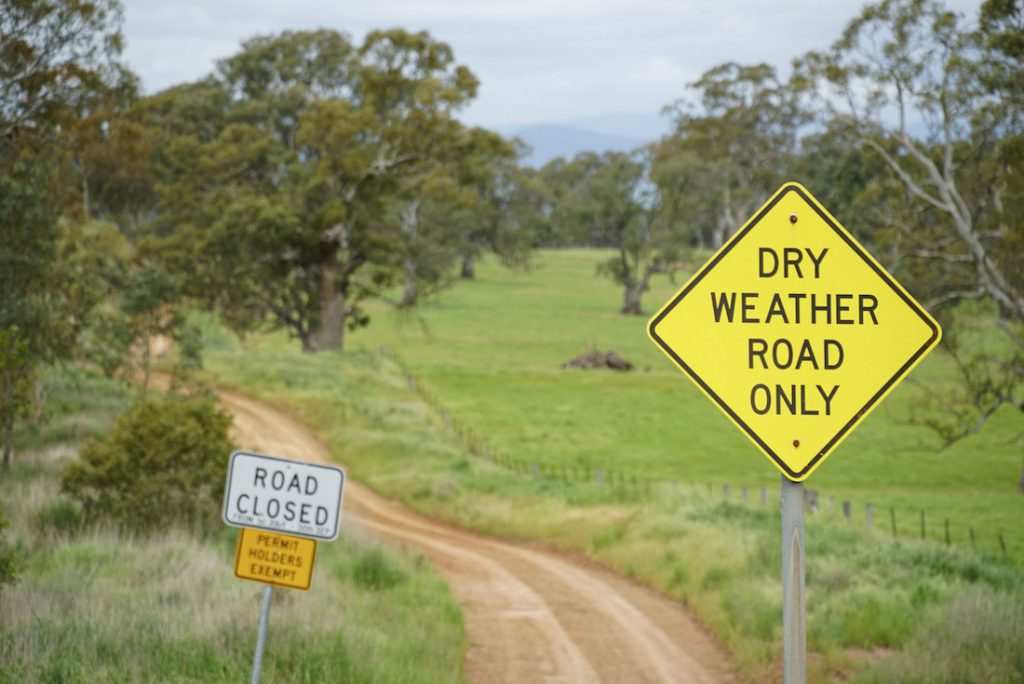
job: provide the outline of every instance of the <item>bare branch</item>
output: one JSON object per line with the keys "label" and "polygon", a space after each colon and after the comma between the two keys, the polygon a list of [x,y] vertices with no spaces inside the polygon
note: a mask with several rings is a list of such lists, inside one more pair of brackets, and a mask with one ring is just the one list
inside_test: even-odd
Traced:
{"label": "bare branch", "polygon": [[877,152],[900,179],[911,193],[944,212],[948,212],[949,208],[947,204],[923,190],[893,157],[876,141],[867,137],[861,137],[862,143],[867,145]]}

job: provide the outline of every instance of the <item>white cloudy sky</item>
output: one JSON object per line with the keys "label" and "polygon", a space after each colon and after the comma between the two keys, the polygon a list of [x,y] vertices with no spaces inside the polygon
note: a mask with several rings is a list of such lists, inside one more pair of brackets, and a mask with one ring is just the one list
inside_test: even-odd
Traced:
{"label": "white cloudy sky", "polygon": [[[769,3],[738,0],[364,0],[178,0],[124,0],[128,63],[142,78],[145,92],[154,92],[175,83],[196,79],[209,72],[217,59],[232,55],[246,37],[286,30],[324,27],[343,30],[359,41],[368,30],[399,26],[412,30],[425,30],[453,47],[457,60],[469,66],[482,82],[478,98],[465,112],[467,122],[497,128],[540,122],[573,120],[602,114],[628,112],[653,114],[683,94],[685,85],[713,65],[729,60],[743,63],[770,62],[784,69],[793,57],[807,50],[827,47],[862,6],[861,0],[778,0]],[[973,18],[981,0],[946,0],[949,5]]]}

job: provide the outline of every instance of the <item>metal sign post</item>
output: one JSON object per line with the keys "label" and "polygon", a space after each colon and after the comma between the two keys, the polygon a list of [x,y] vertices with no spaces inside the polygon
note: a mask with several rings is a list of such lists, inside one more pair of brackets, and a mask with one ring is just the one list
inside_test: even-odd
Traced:
{"label": "metal sign post", "polygon": [[806,630],[804,540],[804,517],[803,513],[804,485],[799,482],[792,482],[783,475],[781,479],[782,565],[784,642],[783,646],[784,684],[806,684]]}
{"label": "metal sign post", "polygon": [[273,589],[273,585],[268,585],[265,590],[254,657],[251,684],[259,684],[268,626],[270,609],[272,600]]}

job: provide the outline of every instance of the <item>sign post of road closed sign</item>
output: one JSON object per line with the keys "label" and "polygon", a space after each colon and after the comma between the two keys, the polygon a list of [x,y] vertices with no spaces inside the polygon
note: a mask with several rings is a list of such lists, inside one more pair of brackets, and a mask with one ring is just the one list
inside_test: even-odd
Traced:
{"label": "sign post of road closed sign", "polygon": [[788,684],[806,683],[806,651],[803,483],[899,382],[940,342],[940,326],[911,296],[805,188],[795,182],[783,185],[648,322],[649,337],[781,471],[782,557],[784,643],[784,681]]}
{"label": "sign post of road closed sign", "polygon": [[308,463],[243,451],[235,451],[230,456],[222,518],[227,525],[241,528],[236,555],[235,573],[238,577],[266,583],[254,656],[251,684],[259,684],[274,585],[307,590],[310,585],[317,540],[332,541],[338,537],[345,473],[338,467]]}
{"label": "sign post of road closed sign", "polygon": [[231,455],[223,511],[223,521],[230,526],[255,528],[319,540],[332,541],[338,536],[344,478],[344,472],[338,467],[307,463],[236,450]]}

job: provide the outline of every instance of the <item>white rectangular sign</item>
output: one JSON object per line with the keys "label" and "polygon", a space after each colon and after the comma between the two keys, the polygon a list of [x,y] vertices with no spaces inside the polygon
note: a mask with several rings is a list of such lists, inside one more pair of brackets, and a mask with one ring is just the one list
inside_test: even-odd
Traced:
{"label": "white rectangular sign", "polygon": [[345,474],[339,467],[307,463],[236,450],[231,455],[224,502],[223,519],[227,525],[268,530],[297,536],[330,541],[338,536],[343,487]]}

